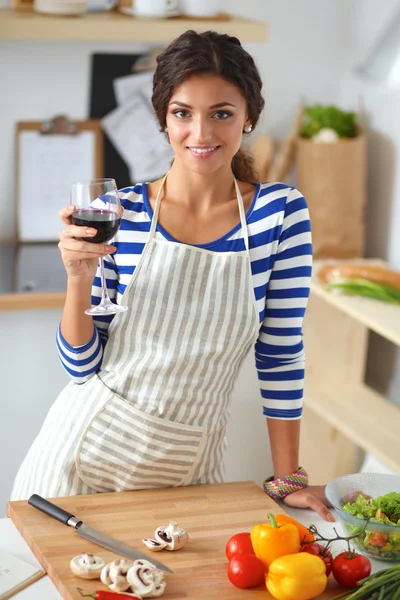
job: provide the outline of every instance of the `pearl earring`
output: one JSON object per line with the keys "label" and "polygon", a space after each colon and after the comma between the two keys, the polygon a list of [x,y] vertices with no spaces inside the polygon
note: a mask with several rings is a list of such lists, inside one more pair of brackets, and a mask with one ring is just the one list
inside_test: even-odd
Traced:
{"label": "pearl earring", "polygon": [[165,127],[164,132],[167,133],[168,133],[168,127]]}
{"label": "pearl earring", "polygon": [[249,133],[252,131],[252,125],[250,124],[244,128],[244,132]]}

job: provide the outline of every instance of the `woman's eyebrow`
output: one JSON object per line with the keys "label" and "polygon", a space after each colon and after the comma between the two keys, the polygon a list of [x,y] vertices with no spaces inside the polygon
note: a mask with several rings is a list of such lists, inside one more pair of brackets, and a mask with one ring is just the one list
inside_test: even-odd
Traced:
{"label": "woman's eyebrow", "polygon": [[[231,103],[227,102],[222,102],[210,106],[209,108],[213,109],[220,108],[226,106],[236,107],[235,106],[235,105]],[[172,104],[170,105],[174,104],[184,108],[192,109],[193,107],[185,103],[178,101],[174,101],[170,103]]]}

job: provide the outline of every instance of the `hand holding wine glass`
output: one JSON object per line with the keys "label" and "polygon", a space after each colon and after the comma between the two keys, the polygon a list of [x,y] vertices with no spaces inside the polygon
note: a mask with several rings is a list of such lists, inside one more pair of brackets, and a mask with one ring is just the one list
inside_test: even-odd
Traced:
{"label": "hand holding wine glass", "polygon": [[126,310],[127,306],[120,306],[112,303],[108,296],[104,272],[104,257],[116,248],[105,244],[105,242],[109,242],[119,229],[122,211],[116,184],[113,179],[99,179],[86,182],[79,182],[73,185],[71,191],[71,202],[73,206],[63,209],[60,214],[66,226],[60,237],[60,248],[64,264],[69,277],[93,281],[96,271],[97,262],[99,259],[102,295],[100,304],[85,311],[89,315],[112,314]]}

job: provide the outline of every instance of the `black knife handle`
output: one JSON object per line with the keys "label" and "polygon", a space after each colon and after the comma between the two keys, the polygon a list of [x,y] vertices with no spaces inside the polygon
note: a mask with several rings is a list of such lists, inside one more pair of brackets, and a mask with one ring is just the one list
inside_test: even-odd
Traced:
{"label": "black knife handle", "polygon": [[[34,493],[28,500],[28,504],[61,522],[67,525],[72,526],[76,528],[81,523],[75,516],[56,505],[50,502],[44,498]],[[72,523],[68,522],[72,519]]]}

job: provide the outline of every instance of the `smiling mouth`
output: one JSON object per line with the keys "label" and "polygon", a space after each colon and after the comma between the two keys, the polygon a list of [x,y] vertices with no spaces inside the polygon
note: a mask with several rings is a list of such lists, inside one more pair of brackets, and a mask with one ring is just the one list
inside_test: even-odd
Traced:
{"label": "smiling mouth", "polygon": [[203,155],[211,153],[215,151],[221,147],[217,144],[216,146],[202,147],[187,147],[190,151],[200,155]]}

